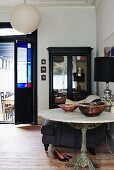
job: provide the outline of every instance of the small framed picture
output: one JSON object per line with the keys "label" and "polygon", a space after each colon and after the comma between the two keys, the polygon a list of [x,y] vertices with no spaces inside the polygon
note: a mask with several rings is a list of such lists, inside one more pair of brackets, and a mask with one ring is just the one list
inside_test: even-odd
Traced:
{"label": "small framed picture", "polygon": [[46,59],[41,59],[41,64],[46,64]]}
{"label": "small framed picture", "polygon": [[104,56],[107,57],[111,57],[111,47],[104,47]]}
{"label": "small framed picture", "polygon": [[44,81],[46,80],[46,75],[41,75],[41,80]]}
{"label": "small framed picture", "polygon": [[41,73],[46,73],[46,66],[41,66]]}

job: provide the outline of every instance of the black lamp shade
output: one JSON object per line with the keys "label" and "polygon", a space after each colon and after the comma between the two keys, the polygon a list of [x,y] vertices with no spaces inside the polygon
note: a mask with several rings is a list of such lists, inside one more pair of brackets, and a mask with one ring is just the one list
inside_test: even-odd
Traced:
{"label": "black lamp shade", "polygon": [[114,82],[114,57],[96,57],[94,60],[94,79],[95,81],[99,81],[108,83],[110,82]]}

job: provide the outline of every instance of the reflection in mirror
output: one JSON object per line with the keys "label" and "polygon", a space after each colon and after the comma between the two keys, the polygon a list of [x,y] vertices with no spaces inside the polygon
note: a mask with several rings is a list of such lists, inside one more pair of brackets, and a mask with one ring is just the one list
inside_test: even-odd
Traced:
{"label": "reflection in mirror", "polygon": [[53,95],[55,103],[65,103],[67,95],[67,56],[53,56],[53,91],[54,91]]}
{"label": "reflection in mirror", "polygon": [[86,93],[87,89],[87,56],[72,56],[72,85],[74,97],[74,100],[78,100],[75,98],[75,94],[76,96],[78,92],[79,93],[83,95]]}

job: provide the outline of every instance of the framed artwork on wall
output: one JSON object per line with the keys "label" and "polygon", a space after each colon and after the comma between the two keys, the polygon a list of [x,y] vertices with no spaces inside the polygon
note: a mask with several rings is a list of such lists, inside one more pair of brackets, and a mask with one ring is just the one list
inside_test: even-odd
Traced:
{"label": "framed artwork on wall", "polygon": [[41,66],[41,73],[46,73],[46,66]]}
{"label": "framed artwork on wall", "polygon": [[41,80],[44,81],[46,80],[46,75],[41,75]]}
{"label": "framed artwork on wall", "polygon": [[46,64],[46,59],[41,59],[41,64]]}
{"label": "framed artwork on wall", "polygon": [[104,56],[107,57],[111,57],[111,47],[104,47]]}

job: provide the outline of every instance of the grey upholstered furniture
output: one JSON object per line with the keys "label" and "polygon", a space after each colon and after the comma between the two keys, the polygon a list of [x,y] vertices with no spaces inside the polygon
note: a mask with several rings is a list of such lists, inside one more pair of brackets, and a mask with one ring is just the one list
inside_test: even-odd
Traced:
{"label": "grey upholstered furniture", "polygon": [[[44,120],[43,124],[42,125],[41,131],[42,135],[42,143],[44,144],[45,150],[49,150],[48,149],[49,144],[52,144],[62,146],[77,148],[80,148],[81,146],[81,142],[82,138],[81,135],[81,131],[80,129],[76,129],[67,124],[68,123],[57,122],[49,120]],[[89,152],[94,152],[94,151],[101,141],[104,135],[104,126],[102,125],[98,127],[87,131],[87,148],[91,151]]]}

